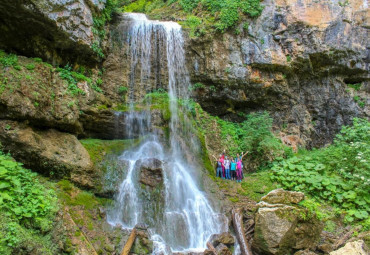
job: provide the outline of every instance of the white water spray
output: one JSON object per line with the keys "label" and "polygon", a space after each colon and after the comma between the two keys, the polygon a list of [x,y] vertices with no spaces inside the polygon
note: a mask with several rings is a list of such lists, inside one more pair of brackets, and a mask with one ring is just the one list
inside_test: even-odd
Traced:
{"label": "white water spray", "polygon": [[[187,139],[183,120],[179,121],[179,111],[178,98],[187,99],[187,94],[189,83],[189,77],[186,69],[181,26],[173,22],[149,21],[144,14],[127,14],[132,21],[128,40],[131,59],[131,71],[129,97],[132,104],[135,99],[135,90],[148,88],[152,71],[152,61],[154,57],[155,62],[167,63],[168,81],[168,91],[171,115],[170,124],[170,149],[164,149],[157,135],[149,131],[150,121],[150,112],[143,112],[140,116],[132,107],[129,116],[126,121],[130,133],[135,125],[141,135],[146,137],[140,146],[135,150],[124,152],[121,157],[128,165],[128,174],[120,186],[115,206],[108,214],[108,222],[114,225],[119,224],[125,228],[132,228],[141,221],[144,214],[141,202],[137,195],[139,186],[135,173],[139,163],[153,157],[163,161],[163,174],[165,189],[165,202],[163,213],[163,217],[159,220],[148,223],[151,229],[153,241],[155,245],[154,254],[168,254],[172,251],[205,250],[207,241],[212,234],[219,233],[226,230],[225,222],[220,219],[220,215],[214,211],[204,193],[197,187],[195,171],[190,163],[184,158],[184,140]],[[165,59],[160,58],[165,55]]]}

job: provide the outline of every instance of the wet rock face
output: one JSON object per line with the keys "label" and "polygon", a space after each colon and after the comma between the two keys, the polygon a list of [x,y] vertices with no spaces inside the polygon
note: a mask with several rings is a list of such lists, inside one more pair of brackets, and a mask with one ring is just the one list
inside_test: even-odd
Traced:
{"label": "wet rock face", "polygon": [[74,182],[82,186],[89,187],[94,187],[94,175],[93,166],[88,153],[75,136],[57,131],[52,129],[46,130],[39,130],[31,128],[24,124],[13,121],[0,120],[0,141],[3,146],[5,151],[10,151],[13,157],[19,161],[24,163],[26,167],[39,171],[46,175],[59,178],[64,177],[70,178]]}
{"label": "wet rock face", "polygon": [[[263,201],[257,204],[259,208],[255,217],[255,230],[252,247],[257,253],[270,254],[288,254],[295,250],[300,250],[314,248],[319,240],[320,234],[322,230],[322,224],[314,217],[311,218],[307,217],[307,210],[296,206],[286,205],[291,203],[291,201],[285,199],[287,195],[282,192],[283,191],[273,192],[283,194],[284,199],[280,199],[279,201],[286,201],[288,204],[270,204]],[[289,197],[293,197],[296,194],[293,194]]]}
{"label": "wet rock face", "polygon": [[141,202],[143,215],[140,216],[141,220],[146,223],[151,227],[160,225],[159,223],[163,221],[165,205],[165,191],[163,173],[163,165],[161,160],[154,158],[147,158],[149,159],[141,160],[137,161],[135,166],[136,176],[139,182],[140,187],[138,190],[138,197]]}
{"label": "wet rock face", "polygon": [[[235,115],[235,111],[248,112],[267,110],[271,112],[277,126],[285,127],[289,134],[299,136],[309,146],[323,145],[329,142],[342,125],[350,124],[354,116],[369,117],[369,67],[368,42],[369,10],[363,1],[352,1],[344,7],[333,1],[291,0],[287,1],[270,0],[264,2],[265,8],[261,16],[249,24],[248,28],[238,27],[240,34],[224,33],[213,38],[207,37],[187,40],[187,61],[192,81],[202,83],[207,87],[195,91],[195,95],[202,106],[211,113],[233,120],[242,120]],[[363,83],[359,95],[365,103],[364,107],[359,106],[353,99],[354,95],[348,88],[348,83]]]}
{"label": "wet rock face", "polygon": [[163,182],[162,163],[163,162],[155,158],[151,158],[141,162],[140,167],[140,183],[152,187],[150,188],[154,188],[157,186],[162,184]]}
{"label": "wet rock face", "polygon": [[92,51],[91,47],[94,41],[94,36],[92,31],[93,25],[93,18],[92,14],[97,12],[104,7],[105,1],[77,0],[41,0],[43,1],[32,0],[27,2],[18,0],[12,1],[0,0],[0,22],[2,25],[0,31],[2,35],[0,39],[0,47],[4,49],[12,50],[28,56],[38,56],[50,62],[61,64],[79,62],[90,66],[98,61],[96,54]]}

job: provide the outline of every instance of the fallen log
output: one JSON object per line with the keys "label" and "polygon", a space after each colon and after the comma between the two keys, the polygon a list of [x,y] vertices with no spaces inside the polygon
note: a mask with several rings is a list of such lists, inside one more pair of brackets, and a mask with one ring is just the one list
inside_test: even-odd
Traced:
{"label": "fallen log", "polygon": [[207,246],[210,251],[212,251],[214,255],[217,255],[217,252],[214,246],[209,242],[207,242]]}
{"label": "fallen log", "polygon": [[244,233],[243,221],[243,217],[240,208],[236,209],[233,209],[232,212],[233,224],[236,235],[237,238],[239,242],[242,255],[253,255],[250,248],[248,241]]}
{"label": "fallen log", "polygon": [[136,234],[136,229],[134,228],[131,233],[121,253],[121,255],[128,255],[136,238],[137,232]]}

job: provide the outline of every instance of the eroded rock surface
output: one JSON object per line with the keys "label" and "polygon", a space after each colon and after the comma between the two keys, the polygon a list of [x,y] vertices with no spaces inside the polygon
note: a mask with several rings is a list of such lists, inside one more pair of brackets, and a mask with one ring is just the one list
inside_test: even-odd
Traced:
{"label": "eroded rock surface", "polygon": [[78,62],[86,64],[90,66],[98,62],[97,56],[92,49],[93,43],[97,40],[94,36],[93,31],[93,14],[98,12],[105,6],[105,1],[77,0],[60,0],[24,1],[18,0],[12,1],[0,0],[0,22],[2,25],[0,28],[2,35],[0,39],[0,47],[18,52],[28,56],[38,56],[50,62],[62,64]]}
{"label": "eroded rock surface", "polygon": [[261,198],[261,201],[272,204],[280,204],[278,203],[286,204],[290,204],[290,203],[294,204],[298,204],[299,202],[303,201],[305,197],[304,193],[300,192],[296,192],[286,191],[283,189],[277,189],[268,193],[268,194]]}
{"label": "eroded rock surface", "polygon": [[[306,209],[295,206],[283,204],[269,204],[263,201],[258,204],[259,207],[255,217],[255,229],[252,247],[255,251],[266,254],[288,254],[295,250],[300,250],[314,248],[319,240],[320,234],[322,230],[322,226],[315,216],[311,217],[307,217],[308,213]],[[282,191],[278,191],[285,199],[286,195]],[[288,199],[288,204],[291,203]]]}
{"label": "eroded rock surface", "polygon": [[369,249],[366,245],[363,240],[357,240],[359,241],[349,242],[343,247],[335,251],[330,252],[330,255],[344,255],[342,254],[351,255],[365,255],[369,254],[370,250]]}
{"label": "eroded rock surface", "polygon": [[70,177],[72,181],[82,186],[93,187],[93,181],[94,175],[93,166],[88,153],[75,136],[67,133],[63,133],[53,129],[45,130],[39,130],[31,128],[24,123],[19,123],[14,121],[0,120],[0,139],[5,151],[10,151],[13,157],[25,164],[26,167],[33,169],[49,176],[58,177]]}
{"label": "eroded rock surface", "polygon": [[[328,143],[343,125],[348,125],[355,116],[369,117],[369,60],[368,47],[369,9],[366,5],[366,1],[356,0],[342,6],[335,1],[293,0],[269,0],[262,3],[265,7],[261,16],[255,20],[251,20],[247,28],[243,28],[243,23],[237,28],[241,34],[226,33],[212,37],[208,36],[187,40],[187,62],[193,83],[200,82],[206,85],[204,89],[195,90],[195,95],[202,106],[211,113],[233,120],[241,120],[236,113],[240,111],[246,113],[267,110],[271,112],[277,126],[283,127],[288,135],[297,135],[305,146],[319,146]],[[354,91],[346,84],[362,83],[360,91]],[[353,99],[356,96],[360,98],[357,102]]]}

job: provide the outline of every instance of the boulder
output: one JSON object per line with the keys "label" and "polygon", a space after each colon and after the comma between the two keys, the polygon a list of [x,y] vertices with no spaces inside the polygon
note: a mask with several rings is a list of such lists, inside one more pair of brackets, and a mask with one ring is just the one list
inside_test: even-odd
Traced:
{"label": "boulder", "polygon": [[365,255],[369,254],[370,251],[362,239],[357,241],[349,242],[343,247],[335,251],[330,252],[330,255]]}
{"label": "boulder", "polygon": [[162,161],[155,158],[151,158],[143,160],[142,160],[138,163],[140,166],[140,180],[139,178],[140,183],[141,183],[150,187],[153,188],[157,186],[162,184],[163,180],[162,165]]}
{"label": "boulder", "polygon": [[0,120],[0,141],[3,146],[3,150],[10,151],[13,157],[18,161],[22,162],[26,167],[46,175],[59,178],[65,177],[82,186],[90,187],[94,187],[94,175],[93,166],[88,153],[75,136],[67,133],[63,133],[53,129],[44,130],[40,130],[29,127],[24,123],[19,123],[14,121]]}
{"label": "boulder", "polygon": [[302,201],[303,201],[305,197],[304,193],[300,192],[296,192],[288,191],[281,189],[277,189],[268,193],[268,194],[261,198],[261,201],[272,204],[297,204]]}
{"label": "boulder", "polygon": [[228,232],[224,232],[220,234],[214,234],[210,237],[209,242],[215,247],[217,247],[220,243],[225,245],[229,247],[233,245],[235,242],[235,238]]}
{"label": "boulder", "polygon": [[219,245],[218,244],[216,248],[215,246],[217,253],[217,255],[232,255],[232,253],[228,248],[227,246],[221,243]]}
{"label": "boulder", "polygon": [[[294,205],[276,204],[269,204],[263,201],[257,204],[258,208],[255,218],[255,231],[252,245],[252,249],[258,253],[269,254],[288,254],[295,250],[307,249],[314,248],[319,240],[323,225],[317,220],[315,216],[309,218],[307,210]],[[280,191],[279,192],[284,197],[280,199],[276,198],[274,200],[279,202],[284,201],[297,201],[300,199],[286,200],[286,192]]]}
{"label": "boulder", "polygon": [[139,224],[135,226],[137,235],[133,245],[131,249],[131,253],[130,254],[144,255],[145,254],[152,254],[153,250],[153,242],[150,238],[147,227],[145,224]]}

